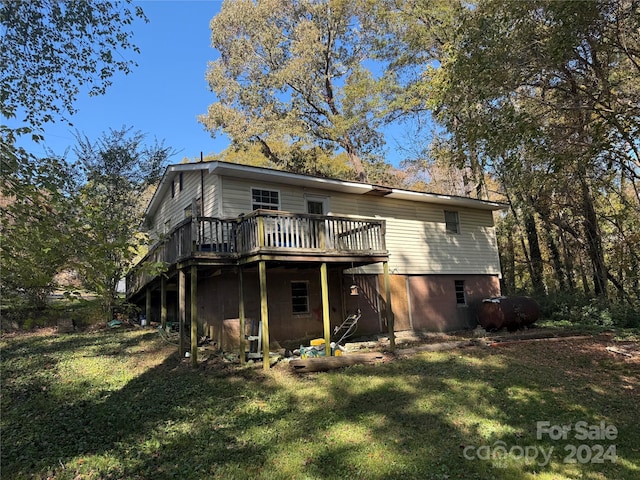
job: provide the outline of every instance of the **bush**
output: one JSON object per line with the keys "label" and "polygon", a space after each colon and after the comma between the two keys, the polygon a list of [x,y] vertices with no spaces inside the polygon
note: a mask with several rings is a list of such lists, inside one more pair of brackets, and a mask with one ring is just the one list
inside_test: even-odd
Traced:
{"label": "bush", "polygon": [[626,303],[605,302],[599,299],[588,298],[580,294],[557,293],[538,299],[541,307],[541,317],[553,321],[567,321],[576,324],[609,328],[613,327],[630,328],[640,328],[640,305],[630,305]]}
{"label": "bush", "polygon": [[610,309],[616,325],[625,328],[640,328],[640,305],[630,305],[626,303],[624,304],[611,304]]}
{"label": "bush", "polygon": [[31,330],[36,328],[49,327],[56,327],[60,319],[71,319],[74,325],[80,328],[91,326],[103,321],[98,302],[94,300],[72,299],[65,298],[50,304],[44,309],[31,306],[27,304],[15,303],[11,305],[3,305],[0,314],[1,321],[0,326],[1,331]]}

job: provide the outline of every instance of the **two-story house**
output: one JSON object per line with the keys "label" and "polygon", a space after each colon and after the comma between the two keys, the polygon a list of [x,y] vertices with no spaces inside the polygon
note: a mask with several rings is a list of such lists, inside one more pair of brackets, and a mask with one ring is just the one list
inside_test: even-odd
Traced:
{"label": "two-story house", "polygon": [[[259,325],[264,352],[268,353],[269,341],[291,346],[313,337],[330,337],[334,327],[359,308],[362,313],[358,326],[358,334],[390,333],[403,330],[443,331],[475,327],[475,307],[483,298],[499,295],[500,266],[492,212],[503,208],[502,204],[465,198],[417,192],[362,183],[295,174],[282,171],[222,162],[204,162],[169,165],[146,211],[146,224],[156,243],[127,279],[128,300],[143,305],[152,320],[189,323],[193,349],[198,335],[210,335],[224,349],[243,341],[249,325]],[[147,267],[161,264],[165,266],[163,274]]]}

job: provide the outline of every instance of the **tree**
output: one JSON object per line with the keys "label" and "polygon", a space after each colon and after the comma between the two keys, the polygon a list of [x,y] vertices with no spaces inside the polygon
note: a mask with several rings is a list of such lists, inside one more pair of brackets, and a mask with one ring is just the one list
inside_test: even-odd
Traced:
{"label": "tree", "polygon": [[221,129],[237,147],[258,143],[266,157],[275,164],[285,163],[274,145],[289,145],[301,155],[313,158],[318,147],[331,156],[338,150],[344,150],[359,179],[366,179],[368,161],[375,162],[383,140],[380,128],[385,107],[384,99],[393,82],[391,77],[375,76],[365,65],[371,58],[368,47],[371,43],[363,26],[369,20],[362,7],[366,2],[338,0],[317,1],[307,0],[224,1],[221,11],[211,22],[212,46],[220,52],[219,58],[210,64],[206,79],[218,99],[199,120],[215,135]]}
{"label": "tree", "polygon": [[75,112],[73,105],[82,86],[90,86],[89,95],[101,95],[111,83],[110,79],[116,71],[130,72],[135,62],[127,57],[127,51],[138,52],[138,48],[129,42],[132,34],[128,27],[136,17],[147,20],[139,6],[132,10],[128,6],[132,1],[82,0],[11,0],[0,3],[0,23],[2,27],[2,36],[0,40],[0,64],[2,68],[0,79],[0,112],[5,118],[21,117],[26,127],[33,129],[54,121],[58,115],[66,120]]}
{"label": "tree", "polygon": [[298,145],[289,145],[283,142],[274,142],[270,146],[271,150],[278,157],[279,163],[275,163],[265,156],[263,149],[259,144],[251,143],[240,147],[232,145],[218,154],[206,156],[204,161],[222,161],[269,168],[286,170],[290,172],[332,178],[355,180],[356,178],[353,170],[350,166],[346,154],[330,155],[323,149],[319,147],[302,148]]}
{"label": "tree", "polygon": [[175,152],[157,141],[149,146],[144,143],[145,136],[140,131],[132,132],[131,128],[123,128],[104,133],[95,143],[80,134],[76,134],[77,144],[74,150],[84,182],[79,192],[82,209],[80,213],[81,221],[80,252],[77,258],[77,268],[86,286],[100,296],[105,317],[109,315],[112,307],[117,301],[117,285],[129,269],[141,246],[146,244],[146,237],[138,232],[143,216],[145,204],[140,203],[148,186],[159,181],[167,159]]}
{"label": "tree", "polygon": [[73,251],[70,247],[76,218],[74,200],[75,178],[70,167],[62,160],[52,157],[35,160],[22,149],[15,149],[13,155],[4,157],[0,201],[0,230],[2,237],[0,244],[0,263],[2,267],[0,278],[0,293],[4,299],[24,298],[31,305],[41,308],[45,306],[49,295],[55,287],[54,277],[73,255]]}
{"label": "tree", "polygon": [[2,231],[2,274],[0,280],[3,295],[21,293],[40,306],[53,286],[53,275],[73,256],[75,243],[73,199],[74,179],[68,163],[54,157],[39,159],[17,146],[19,137],[30,133],[36,141],[42,140],[45,124],[61,119],[67,122],[74,111],[73,103],[83,88],[88,87],[90,96],[102,94],[109,85],[115,71],[130,72],[135,64],[126,54],[139,51],[130,41],[132,33],[129,27],[135,17],[146,19],[140,7],[129,8],[131,1],[85,0],[10,0],[0,2],[0,66],[0,114],[7,119],[18,117],[20,127],[9,127],[0,123],[0,169],[2,173],[0,184]]}
{"label": "tree", "polygon": [[[457,166],[467,165],[481,185],[490,174],[502,181],[504,192],[509,194],[527,240],[523,244],[532,283],[541,286],[542,273],[562,266],[559,242],[572,249],[567,258],[589,266],[593,293],[606,300],[610,284],[626,299],[624,268],[618,268],[619,278],[612,274],[611,238],[621,238],[640,215],[639,176],[640,88],[637,79],[640,63],[640,3],[628,0],[601,0],[589,2],[487,0],[455,10],[449,36],[436,35],[438,65],[423,62],[410,35],[397,37],[406,50],[404,68],[420,68],[420,75],[406,78],[405,91],[412,109],[432,109],[435,118],[447,133],[445,144]],[[431,1],[397,2],[395,13],[407,20],[406,32],[418,32],[431,45],[434,31],[441,31],[437,16],[424,14]],[[635,210],[623,223],[602,206],[614,204]],[[554,229],[541,243],[539,231]],[[554,272],[559,284],[562,272]],[[635,260],[636,253],[624,257]]]}

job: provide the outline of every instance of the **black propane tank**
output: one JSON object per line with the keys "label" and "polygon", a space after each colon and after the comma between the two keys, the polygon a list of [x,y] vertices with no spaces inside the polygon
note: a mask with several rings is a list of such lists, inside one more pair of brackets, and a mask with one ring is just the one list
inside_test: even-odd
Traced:
{"label": "black propane tank", "polygon": [[522,296],[516,296],[514,297],[494,297],[483,300],[478,309],[478,322],[486,331],[493,331],[505,328],[509,331],[513,331],[531,325],[539,318],[540,312],[540,308],[536,300],[530,297]]}

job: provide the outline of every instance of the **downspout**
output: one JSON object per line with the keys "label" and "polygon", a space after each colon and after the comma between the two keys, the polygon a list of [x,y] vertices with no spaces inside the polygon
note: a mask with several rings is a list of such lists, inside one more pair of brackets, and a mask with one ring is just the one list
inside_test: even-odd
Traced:
{"label": "downspout", "polygon": [[[200,173],[201,179],[201,210],[200,215],[204,218],[205,202],[204,179],[204,171],[201,167]],[[200,157],[200,163],[203,163],[203,153],[201,150]]]}

